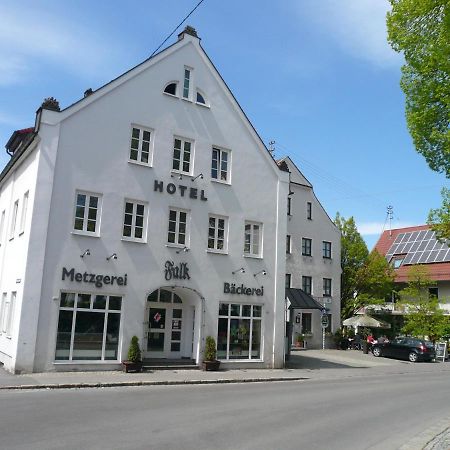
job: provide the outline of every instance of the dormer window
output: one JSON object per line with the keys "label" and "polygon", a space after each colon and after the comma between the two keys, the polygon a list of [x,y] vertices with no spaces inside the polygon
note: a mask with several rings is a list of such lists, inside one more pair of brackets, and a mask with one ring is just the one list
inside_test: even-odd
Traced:
{"label": "dormer window", "polygon": [[177,83],[176,82],[172,82],[168,84],[167,84],[164,90],[164,93],[171,95],[176,96],[177,87]]}

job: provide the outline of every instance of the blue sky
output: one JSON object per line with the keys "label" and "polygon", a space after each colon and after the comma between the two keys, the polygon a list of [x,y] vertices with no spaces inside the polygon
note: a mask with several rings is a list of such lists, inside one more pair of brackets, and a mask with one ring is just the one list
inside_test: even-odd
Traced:
{"label": "blue sky", "polygon": [[[385,225],[387,205],[394,206],[393,227],[424,224],[430,208],[440,206],[440,188],[448,182],[445,177],[430,170],[421,156],[415,152],[404,120],[404,98],[399,86],[402,57],[391,50],[386,41],[385,15],[389,5],[386,0],[227,0],[205,0],[187,22],[198,30],[203,46],[266,144],[275,140],[275,156],[289,155],[314,186],[316,194],[331,217],[338,211],[345,217],[353,216],[370,249]],[[34,125],[34,113],[45,97],[55,96],[64,107],[79,99],[88,87],[96,89],[147,58],[196,4],[197,0],[132,1],[105,0],[66,2],[47,0],[3,0],[0,5],[0,140],[4,145],[14,130]],[[5,152],[0,152],[0,164],[4,166],[9,158]],[[174,43],[176,34],[166,44]]]}

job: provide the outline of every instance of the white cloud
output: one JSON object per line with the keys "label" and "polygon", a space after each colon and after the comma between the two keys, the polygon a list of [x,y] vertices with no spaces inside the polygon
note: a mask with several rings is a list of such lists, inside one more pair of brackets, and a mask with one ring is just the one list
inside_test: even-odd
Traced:
{"label": "white cloud", "polygon": [[[386,222],[362,222],[357,224],[357,228],[360,234],[364,236],[379,235],[385,230],[389,229],[389,224]],[[412,223],[395,221],[396,222],[392,224],[392,228],[402,228],[417,225]]]}
{"label": "white cloud", "polygon": [[98,31],[94,31],[73,20],[39,11],[38,9],[6,7],[2,6],[0,12],[0,84],[12,84],[22,80],[25,76],[31,74],[32,70],[45,64],[49,64],[86,76],[92,76],[100,69],[111,63],[114,57],[114,48],[118,52],[116,43],[112,42],[110,38]]}
{"label": "white cloud", "polygon": [[387,0],[323,0],[319,1],[315,0],[309,3],[300,2],[299,14],[305,14],[319,26],[323,32],[329,35],[343,51],[358,59],[363,60],[379,67],[385,68],[398,67],[402,62],[402,56],[393,51],[387,41],[386,14],[391,7]]}

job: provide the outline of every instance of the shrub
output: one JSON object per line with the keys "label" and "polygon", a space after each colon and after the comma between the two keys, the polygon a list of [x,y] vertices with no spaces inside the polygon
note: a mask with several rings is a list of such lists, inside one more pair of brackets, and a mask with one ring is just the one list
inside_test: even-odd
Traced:
{"label": "shrub", "polygon": [[211,336],[207,336],[206,339],[205,343],[204,358],[205,361],[212,361],[216,360],[216,343],[215,339]]}
{"label": "shrub", "polygon": [[141,360],[141,351],[139,345],[139,341],[137,336],[133,336],[131,340],[128,352],[128,360],[132,362],[140,362]]}

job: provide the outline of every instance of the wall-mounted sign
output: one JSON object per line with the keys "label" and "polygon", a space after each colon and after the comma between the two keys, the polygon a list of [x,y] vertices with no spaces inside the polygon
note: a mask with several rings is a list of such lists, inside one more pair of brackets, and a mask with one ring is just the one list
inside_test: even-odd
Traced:
{"label": "wall-mounted sign", "polygon": [[190,279],[189,270],[187,263],[180,263],[177,265],[172,261],[166,261],[165,266],[164,272],[165,276],[165,280],[169,281],[173,279]]}
{"label": "wall-mounted sign", "polygon": [[240,285],[236,287],[236,283],[229,283],[225,282],[224,285],[224,294],[229,294],[244,295],[251,296],[255,295],[258,296],[262,296],[264,293],[264,287],[262,286],[259,288],[248,288],[243,284]]}
{"label": "wall-mounted sign", "polygon": [[203,201],[207,201],[204,190],[200,190],[196,188],[178,184],[177,186],[173,183],[168,183],[164,190],[164,182],[162,181],[154,180],[154,192],[162,192],[166,191],[168,194],[173,195],[178,192],[181,197],[187,197],[193,199],[199,199]]}
{"label": "wall-mounted sign", "polygon": [[67,278],[72,282],[74,281],[80,283],[89,283],[94,284],[97,288],[101,288],[104,285],[112,285],[116,284],[119,286],[127,286],[127,274],[124,274],[124,276],[116,276],[108,275],[96,274],[85,272],[83,273],[79,272],[75,272],[75,269],[73,268],[69,270],[63,266],[62,273],[62,282]]}

